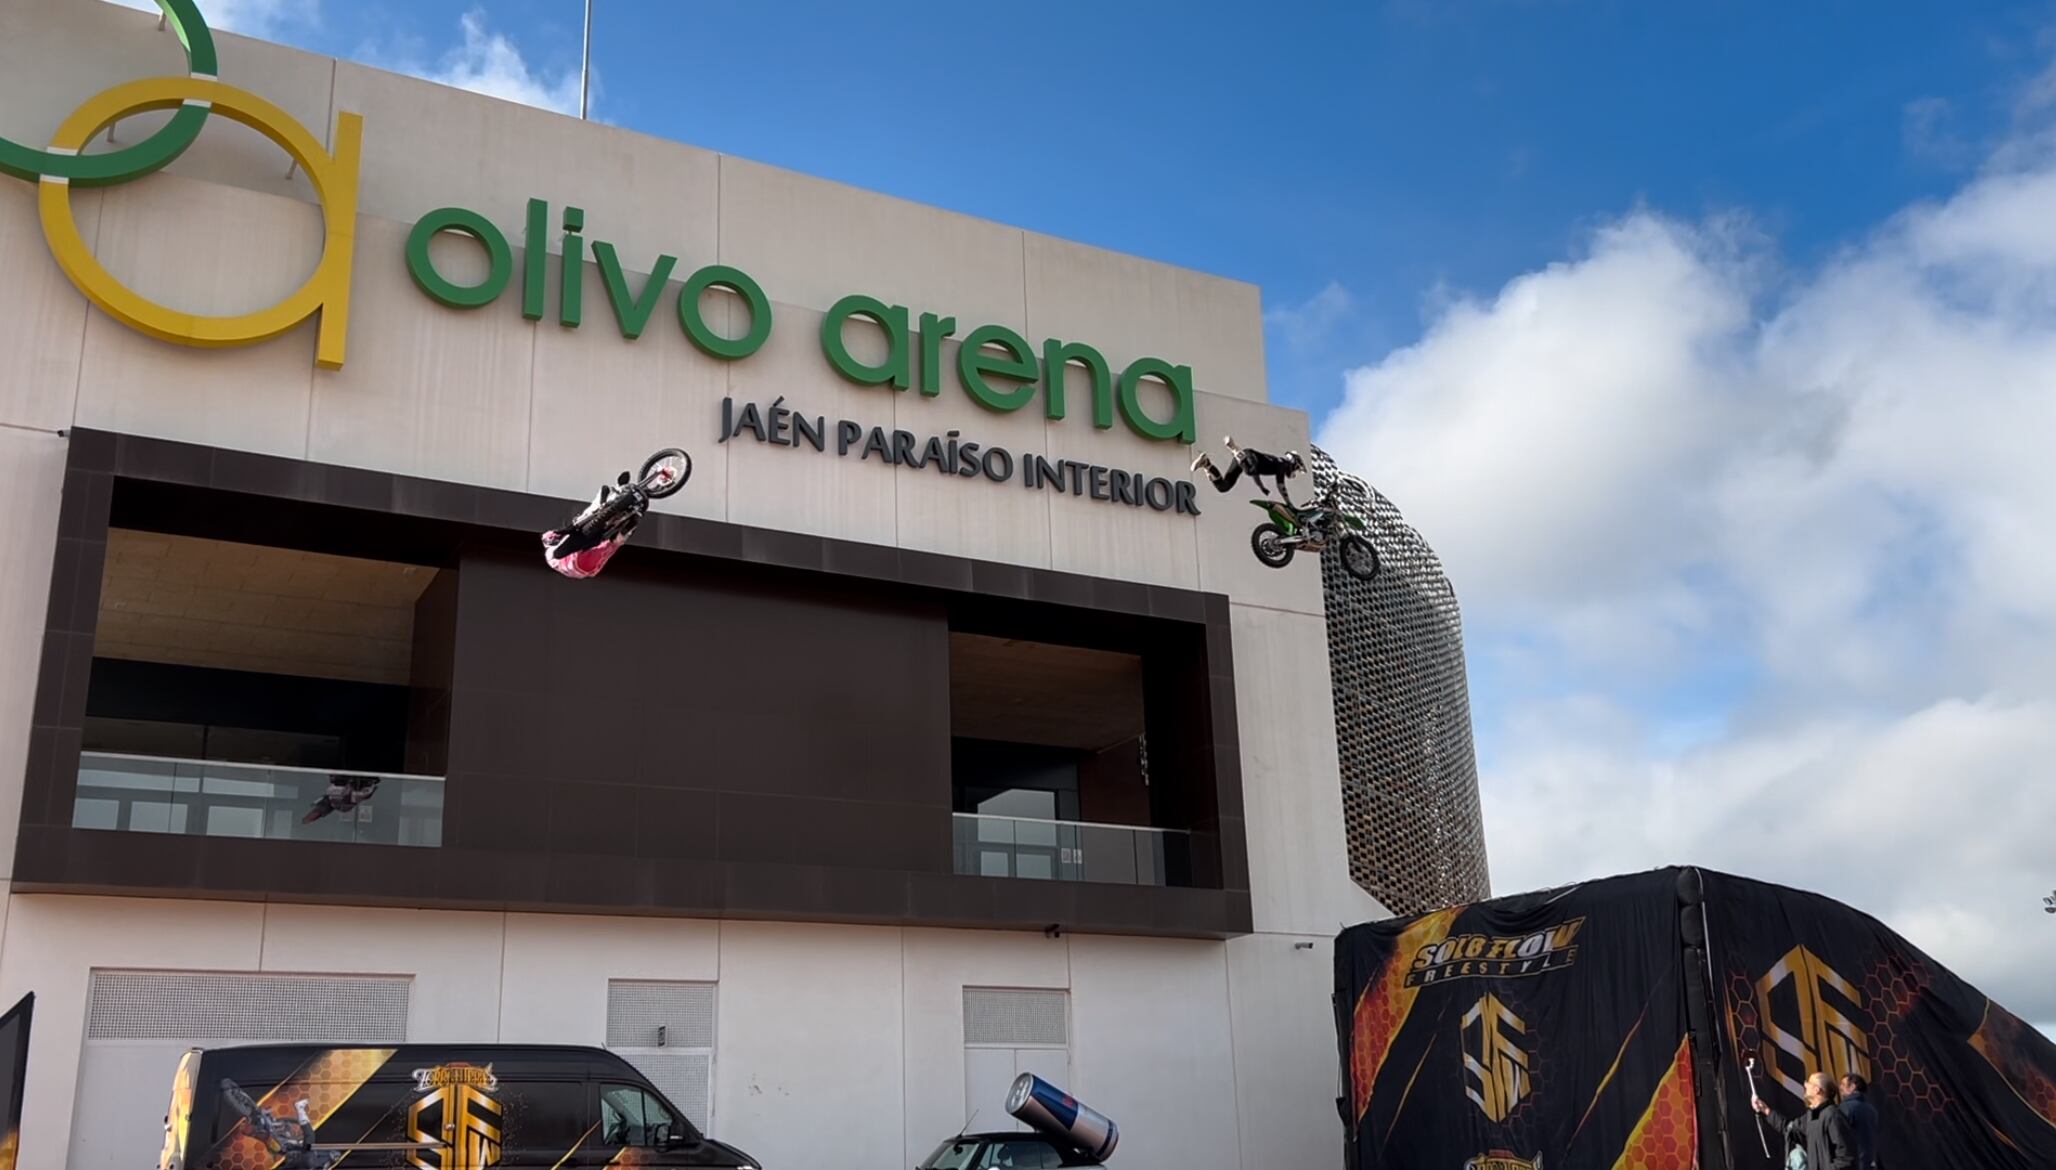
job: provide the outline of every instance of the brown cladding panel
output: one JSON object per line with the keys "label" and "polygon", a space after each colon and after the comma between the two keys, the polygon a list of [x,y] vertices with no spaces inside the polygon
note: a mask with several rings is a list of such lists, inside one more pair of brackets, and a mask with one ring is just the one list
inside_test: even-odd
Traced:
{"label": "brown cladding panel", "polygon": [[[127,436],[75,431],[44,652],[14,875],[18,889],[422,906],[861,921],[1225,937],[1251,929],[1235,746],[1225,598],[674,517],[653,515],[601,582],[566,582],[536,564],[534,532],[561,518],[561,501]],[[109,517],[123,525],[442,567],[444,573],[417,612],[410,768],[449,767],[442,848],[430,849],[93,832],[68,827]],[[1144,654],[1151,776],[1159,817],[1198,830],[1194,873],[1225,889],[1126,888],[957,876],[950,871],[948,633],[952,626]],[[447,710],[447,743],[433,730]]]}
{"label": "brown cladding panel", "polygon": [[699,790],[870,801],[948,809],[950,800],[947,623],[939,604],[847,601],[787,588],[748,588],[675,570],[664,576],[631,569],[597,582],[566,581],[491,553],[462,560],[452,756],[467,769],[507,775]]}

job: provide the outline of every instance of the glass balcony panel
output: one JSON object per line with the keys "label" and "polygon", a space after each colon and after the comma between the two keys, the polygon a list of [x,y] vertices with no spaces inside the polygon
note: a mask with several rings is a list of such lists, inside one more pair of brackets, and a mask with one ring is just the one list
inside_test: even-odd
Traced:
{"label": "glass balcony panel", "polygon": [[[440,845],[445,785],[441,777],[380,775],[98,753],[82,753],[72,826],[78,828],[194,835],[436,847]],[[346,791],[351,783],[370,786],[371,796],[351,806],[308,819],[326,796]]]}
{"label": "glass balcony panel", "polygon": [[1189,833],[1141,826],[1108,825],[970,813],[953,814],[954,872],[965,875],[1132,885],[1187,885],[1189,866],[1182,871],[1168,859],[1189,857]]}

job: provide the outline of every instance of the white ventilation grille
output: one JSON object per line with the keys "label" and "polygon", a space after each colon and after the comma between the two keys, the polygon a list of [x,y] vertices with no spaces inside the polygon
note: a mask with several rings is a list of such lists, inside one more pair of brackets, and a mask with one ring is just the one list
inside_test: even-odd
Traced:
{"label": "white ventilation grille", "polygon": [[712,1056],[710,1052],[674,1053],[657,1053],[644,1050],[621,1052],[622,1056],[647,1077],[666,1098],[679,1107],[696,1126],[704,1132],[711,1130],[711,1102]]}
{"label": "white ventilation grille", "polygon": [[88,1040],[255,1041],[363,1043],[405,1043],[411,980],[405,977],[328,976],[154,972],[99,970],[92,972],[87,1035]]}
{"label": "white ventilation grille", "polygon": [[715,985],[709,983],[609,981],[607,1046],[629,1061],[703,1132],[713,1133],[713,1104],[712,1091],[715,1033]]}
{"label": "white ventilation grille", "polygon": [[964,993],[965,1044],[969,1045],[1062,1047],[1068,1044],[1068,997],[1067,992],[965,988]]}
{"label": "white ventilation grille", "polygon": [[611,1048],[711,1048],[714,1043],[715,988],[712,984],[612,981],[608,990],[608,1028],[607,1045]]}

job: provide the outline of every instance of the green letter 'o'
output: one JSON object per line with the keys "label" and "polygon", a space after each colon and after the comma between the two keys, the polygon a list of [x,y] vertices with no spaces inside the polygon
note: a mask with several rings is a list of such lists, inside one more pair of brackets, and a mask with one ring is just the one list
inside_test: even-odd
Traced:
{"label": "green letter 'o'", "polygon": [[[772,307],[762,289],[749,275],[734,267],[723,265],[711,265],[697,270],[682,286],[677,305],[680,322],[690,339],[707,354],[727,360],[746,358],[759,350],[769,338],[772,327]],[[751,328],[744,336],[734,339],[723,337],[704,322],[699,310],[700,297],[707,288],[725,288],[743,298],[751,314]]]}
{"label": "green letter 'o'", "polygon": [[[496,299],[505,288],[512,273],[512,256],[508,240],[490,221],[476,212],[464,208],[446,207],[430,212],[415,224],[406,242],[406,261],[409,272],[419,287],[431,298],[447,306],[459,308],[479,308]],[[473,237],[486,248],[489,259],[489,272],[483,281],[473,286],[463,286],[447,281],[435,268],[428,249],[432,238],[446,229]]]}

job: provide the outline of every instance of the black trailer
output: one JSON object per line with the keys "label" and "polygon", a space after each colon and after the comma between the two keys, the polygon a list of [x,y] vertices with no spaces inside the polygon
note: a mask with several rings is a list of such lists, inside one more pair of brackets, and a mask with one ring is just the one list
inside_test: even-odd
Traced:
{"label": "black trailer", "polygon": [[1928,1170],[2045,1170],[2056,1165],[2056,1045],[1867,914],[1819,895],[1696,868],[1667,868],[1351,927],[1336,940],[1335,1002],[1344,1095],[1339,1099],[1349,1170],[1531,1170],[1594,1166],[1630,1170],[1762,1170],[1786,1164],[1784,1136],[1750,1110],[1754,1094],[1787,1118],[1800,1115],[1808,1076],[1856,1077],[1875,1116],[1879,1164]]}

